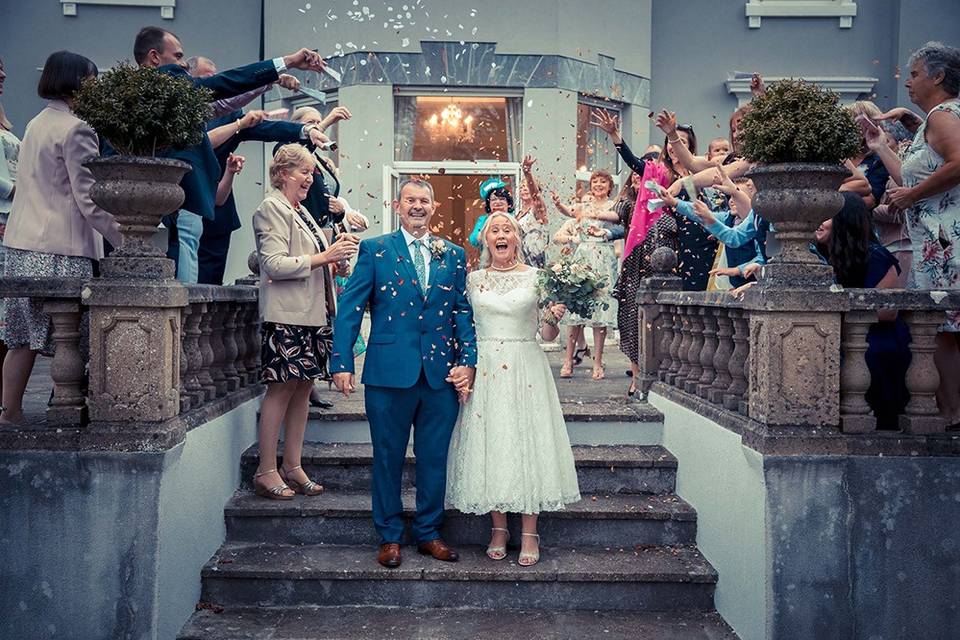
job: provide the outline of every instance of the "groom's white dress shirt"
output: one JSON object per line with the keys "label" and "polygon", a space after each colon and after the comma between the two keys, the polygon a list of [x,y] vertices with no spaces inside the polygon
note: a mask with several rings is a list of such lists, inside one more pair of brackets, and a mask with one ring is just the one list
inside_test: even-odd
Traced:
{"label": "groom's white dress shirt", "polygon": [[[426,234],[419,239],[421,243],[419,250],[424,258],[425,274],[425,287],[430,281],[430,271],[431,253],[429,247],[430,238],[429,234]],[[414,251],[418,250],[412,245],[417,239],[405,229],[401,227],[401,229],[411,260],[415,261]]]}

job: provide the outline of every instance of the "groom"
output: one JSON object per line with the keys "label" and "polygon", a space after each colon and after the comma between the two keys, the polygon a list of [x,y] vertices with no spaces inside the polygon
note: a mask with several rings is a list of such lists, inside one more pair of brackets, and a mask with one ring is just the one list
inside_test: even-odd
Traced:
{"label": "groom", "polygon": [[459,555],[439,537],[444,511],[448,446],[458,414],[458,394],[465,398],[472,387],[477,355],[472,311],[465,295],[467,270],[464,249],[429,234],[429,223],[435,208],[433,188],[426,180],[410,179],[403,181],[393,205],[402,225],[400,231],[360,242],[356,267],[339,300],[339,313],[336,317],[330,370],[337,388],[347,397],[355,389],[353,351],[365,309],[370,308],[371,326],[362,380],[365,385],[365,403],[373,446],[372,505],[374,524],[381,538],[378,562],[387,568],[401,566],[400,543],[403,532],[401,480],[411,425],[414,429],[414,452],[416,460],[416,515],[412,528],[420,553],[445,561],[456,561]]}

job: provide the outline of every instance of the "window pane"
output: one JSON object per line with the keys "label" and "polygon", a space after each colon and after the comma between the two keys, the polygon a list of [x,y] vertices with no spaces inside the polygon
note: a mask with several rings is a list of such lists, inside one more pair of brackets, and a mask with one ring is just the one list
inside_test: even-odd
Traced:
{"label": "window pane", "polygon": [[522,129],[519,120],[521,110],[508,102],[520,100],[511,98],[479,96],[398,96],[395,101],[395,159],[416,161],[481,160],[512,161],[520,146],[519,136]]}
{"label": "window pane", "polygon": [[610,139],[603,130],[590,124],[590,110],[603,110],[612,115],[619,117],[619,111],[600,107],[593,107],[587,104],[579,103],[577,113],[577,169],[581,171],[592,171],[603,168],[615,176],[618,172],[618,155],[615,147]]}

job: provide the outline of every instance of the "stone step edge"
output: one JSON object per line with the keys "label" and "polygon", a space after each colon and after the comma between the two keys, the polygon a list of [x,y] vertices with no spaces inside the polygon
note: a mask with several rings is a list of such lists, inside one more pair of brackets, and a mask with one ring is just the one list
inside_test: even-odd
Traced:
{"label": "stone step edge", "polygon": [[[664,419],[663,413],[651,406],[644,406],[637,403],[627,404],[614,401],[597,402],[585,401],[560,402],[564,418],[566,422],[581,423],[587,422],[644,424],[642,423],[663,423]],[[366,411],[342,411],[311,408],[308,414],[308,421],[315,423],[348,422],[367,422]]]}
{"label": "stone step edge", "polygon": [[[369,605],[266,607],[241,607],[209,605],[209,609],[196,612],[177,636],[178,640],[190,640],[230,638],[268,639],[275,636],[273,631],[283,623],[285,627],[294,623],[289,618],[295,618],[296,627],[310,633],[323,633],[323,638],[383,638],[383,632],[374,624],[366,626],[361,623],[369,616],[371,623],[389,619],[394,630],[399,625],[403,631],[449,629],[444,637],[475,638],[488,631],[490,619],[494,619],[498,637],[507,638],[503,633],[517,633],[511,637],[530,637],[530,628],[563,628],[566,637],[582,637],[626,638],[657,637],[669,629],[671,638],[688,637],[677,632],[689,632],[689,637],[709,637],[718,640],[738,640],[717,611],[688,611],[652,612],[568,610],[513,610],[467,607],[396,607]],[[629,629],[629,636],[609,631],[616,627]],[[327,629],[331,620],[339,620],[332,635]],[[350,628],[349,636],[341,632],[344,628]],[[340,616],[349,616],[348,621],[339,621]]]}
{"label": "stone step edge", "polygon": [[[666,449],[660,445],[572,445],[576,467],[619,468],[653,468],[676,469],[678,465],[677,459]],[[372,463],[372,445],[368,443],[333,443],[305,442],[303,446],[302,460],[304,465],[367,465]],[[242,453],[242,462],[249,463],[260,461],[258,447],[255,443]],[[635,457],[605,458],[600,455],[590,455],[615,452],[622,449],[626,455],[632,452],[640,452],[646,454],[639,459]],[[416,463],[411,449],[407,450],[406,464]]]}
{"label": "stone step edge", "polygon": [[[696,510],[675,494],[640,494],[599,494],[595,496],[585,495],[582,501],[587,509],[579,508],[547,512],[540,515],[548,519],[617,520],[640,520],[690,522],[696,522]],[[311,497],[295,496],[294,500],[265,502],[262,506],[252,506],[243,501],[255,499],[252,490],[238,489],[224,507],[224,516],[230,518],[276,517],[371,517],[370,494],[366,491],[354,491],[332,490],[320,496]],[[415,491],[404,491],[402,495],[404,506],[404,517],[411,518],[415,515]],[[623,504],[622,508],[606,509],[589,509],[594,504],[601,508],[603,500],[612,500]],[[326,506],[322,503],[323,495],[334,495],[340,498],[339,504]],[[473,517],[483,517],[462,513],[453,509],[446,509],[446,517],[468,516]],[[632,504],[641,507],[653,506],[634,510],[625,508]]]}
{"label": "stone step edge", "polygon": [[[462,562],[468,553],[479,557],[483,548],[476,545],[457,545],[462,560],[456,563],[441,562],[420,556],[412,545],[402,545],[403,563],[399,569],[386,569],[375,562],[377,547],[368,545],[299,545],[232,542],[224,544],[201,570],[201,579],[304,580],[392,580],[463,583],[470,582],[658,583],[716,585],[719,575],[694,545],[640,545],[632,551],[638,555],[669,552],[675,557],[676,568],[669,571],[638,571],[628,574],[593,565],[591,570],[561,572],[566,565],[558,567],[556,572],[551,572],[543,557],[538,565],[523,568],[513,562],[484,560],[485,566],[478,568]],[[362,551],[369,560],[364,566],[351,566],[326,569],[300,567],[296,573],[279,568],[247,568],[243,560],[223,562],[223,554],[257,548],[268,550],[295,552],[301,557],[317,554],[334,554],[341,550]],[[589,558],[608,559],[628,551],[623,548],[585,547],[575,550],[543,546],[540,553],[547,558],[567,556],[578,553]],[[429,568],[413,568],[409,565],[421,560],[430,563]],[[685,560],[698,562],[700,571],[691,571]],[[473,572],[475,577],[466,579]]]}

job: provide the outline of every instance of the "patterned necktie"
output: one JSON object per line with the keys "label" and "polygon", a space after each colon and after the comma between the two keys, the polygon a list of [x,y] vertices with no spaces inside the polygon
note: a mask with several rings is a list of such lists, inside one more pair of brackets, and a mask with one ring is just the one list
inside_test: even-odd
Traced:
{"label": "patterned necktie", "polygon": [[426,267],[422,252],[422,247],[425,246],[421,240],[417,239],[412,242],[414,250],[414,264],[418,280],[418,285],[422,295],[425,295],[426,287]]}

